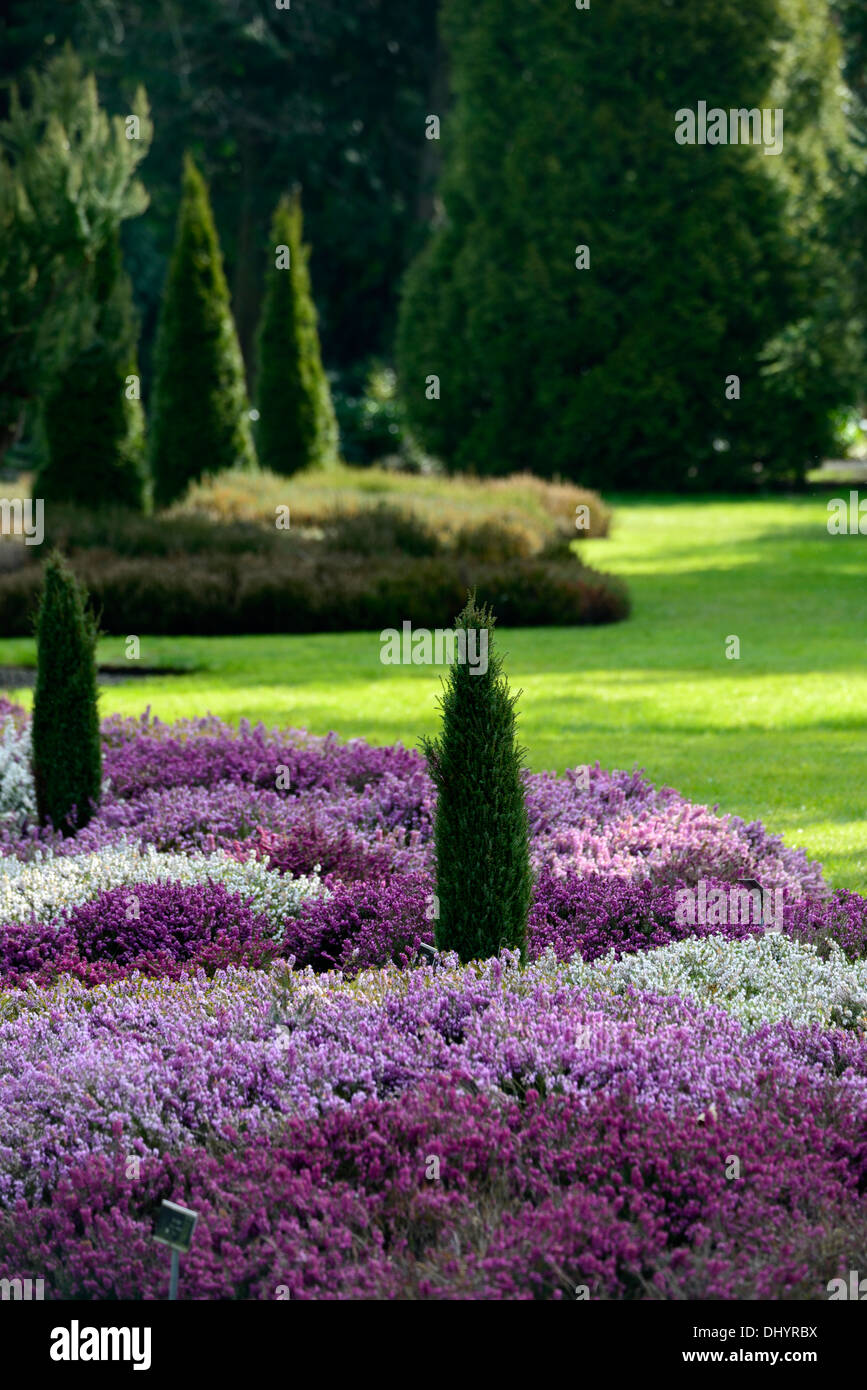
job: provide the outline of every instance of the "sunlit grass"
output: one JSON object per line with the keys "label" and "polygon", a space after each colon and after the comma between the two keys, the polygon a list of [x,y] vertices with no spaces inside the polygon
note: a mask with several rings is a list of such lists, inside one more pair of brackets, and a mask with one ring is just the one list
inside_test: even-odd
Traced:
{"label": "sunlit grass", "polygon": [[[522,688],[521,727],[531,767],[541,770],[598,761],[609,767],[643,766],[651,777],[689,796],[764,823],[824,862],[835,885],[867,889],[867,537],[829,537],[825,499],[740,500],[616,499],[611,538],[581,543],[589,562],[626,578],[634,604],[628,622],[598,628],[510,630],[500,635],[513,685]],[[148,702],[164,720],[208,711],[234,721],[244,718],[411,745],[436,726],[439,682],[435,668],[382,666],[378,632],[308,637],[142,638],[141,663],[197,667],[193,674],[106,687],[104,710],[138,713]],[[31,641],[0,641],[0,663],[34,660]],[[101,643],[101,661],[124,662],[123,638]],[[740,659],[726,660],[726,638],[740,638]]]}

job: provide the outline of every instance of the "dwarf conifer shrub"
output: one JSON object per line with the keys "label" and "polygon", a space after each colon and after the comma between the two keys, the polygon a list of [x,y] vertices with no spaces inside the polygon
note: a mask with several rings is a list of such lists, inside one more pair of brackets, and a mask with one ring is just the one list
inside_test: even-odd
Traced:
{"label": "dwarf conifer shrub", "polygon": [[244,371],[215,225],[205,183],[189,155],[184,166],[183,189],[175,244],[169,266],[156,339],[154,399],[151,408],[151,458],[156,506],[167,506],[182,495],[191,481],[229,468],[255,466]]}
{"label": "dwarf conifer shrub", "polygon": [[37,621],[37,672],[32,723],[32,763],[39,820],[44,825],[50,823],[67,835],[88,822],[99,800],[101,787],[101,752],[95,654],[97,627],[82,587],[59,553],[54,552],[46,563],[42,596]]}
{"label": "dwarf conifer shrub", "polygon": [[516,741],[516,695],[511,694],[499,654],[493,648],[494,617],[487,608],[477,606],[473,592],[455,623],[456,652],[446,678],[441,702],[442,726],[438,739],[421,741],[438,794],[434,831],[438,915],[435,932],[438,949],[457,952],[463,961],[493,956],[503,947],[524,950],[532,883],[528,839],[528,823],[522,774],[524,751]]}
{"label": "dwarf conifer shrub", "polygon": [[268,273],[259,334],[258,407],[260,417],[257,432],[257,445],[262,466],[285,475],[334,462],[337,452],[337,424],[328,381],[322,363],[308,264],[309,248],[303,244],[301,200],[297,192],[292,198],[284,197],[276,208],[271,231],[275,261]]}

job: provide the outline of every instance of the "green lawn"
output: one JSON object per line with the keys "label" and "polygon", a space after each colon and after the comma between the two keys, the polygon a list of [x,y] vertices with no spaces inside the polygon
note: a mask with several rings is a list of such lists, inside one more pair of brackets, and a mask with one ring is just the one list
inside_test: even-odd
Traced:
{"label": "green lawn", "polygon": [[[521,629],[501,634],[513,683],[522,688],[522,730],[533,769],[558,768],[598,760],[605,766],[642,766],[654,780],[749,818],[758,818],[825,863],[831,882],[867,891],[867,625],[865,621],[867,538],[827,535],[825,499],[745,500],[616,499],[612,538],[583,543],[589,562],[625,577],[634,602],[628,622],[596,629]],[[103,710],[138,713],[148,702],[163,719],[209,711],[233,720],[243,717],[410,744],[436,724],[437,671],[380,665],[378,633],[309,637],[142,639],[142,662],[200,668],[190,675],[106,688]],[[0,664],[33,659],[33,645],[25,640],[0,640]],[[102,642],[100,660],[124,661],[122,638]],[[725,641],[732,634],[741,640],[740,660],[726,660]]]}

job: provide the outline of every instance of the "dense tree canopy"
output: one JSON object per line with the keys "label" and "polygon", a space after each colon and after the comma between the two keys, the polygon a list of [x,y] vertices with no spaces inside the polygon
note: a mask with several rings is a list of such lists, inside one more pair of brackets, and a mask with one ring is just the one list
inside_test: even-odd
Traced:
{"label": "dense tree canopy", "polygon": [[424,140],[424,122],[442,82],[435,36],[436,0],[292,0],[291,10],[278,10],[272,0],[163,0],[158,6],[141,0],[75,0],[10,0],[0,21],[0,76],[14,76],[70,37],[111,109],[132,109],[136,84],[145,85],[154,113],[154,142],[146,173],[152,204],[147,220],[129,229],[124,243],[143,320],[143,363],[148,366],[158,300],[174,230],[181,152],[190,148],[209,183],[245,359],[251,367],[270,220],[277,197],[298,182],[303,189],[308,235],[317,252],[313,267],[326,360],[341,365],[390,349],[398,287],[406,259],[417,243],[418,221],[435,167],[436,143]]}
{"label": "dense tree canopy", "polygon": [[[838,353],[840,301],[826,308],[821,297],[835,264],[822,230],[829,148],[845,157],[845,131],[832,99],[839,55],[826,9],[803,0],[759,0],[747,10],[736,0],[659,5],[656,0],[617,0],[585,12],[532,0],[444,0],[443,19],[456,102],[444,129],[443,219],[408,276],[402,309],[398,363],[408,410],[425,446],[455,468],[504,474],[522,468],[597,484],[714,486],[748,483],[771,473],[794,480],[805,462],[828,447],[827,411],[844,390]],[[681,144],[675,138],[675,114],[701,101],[712,108],[785,108],[784,156],[755,143]]]}
{"label": "dense tree canopy", "polygon": [[[864,393],[867,265],[867,22],[861,0],[759,0],[747,9],[731,0],[615,0],[587,10],[535,0],[353,0],[297,0],[279,11],[272,0],[160,0],[8,0],[0,21],[0,297],[0,452],[14,437],[28,404],[79,351],[93,365],[94,312],[87,279],[108,227],[118,230],[142,328],[139,350],[143,399],[150,405],[157,317],[175,230],[182,149],[190,149],[208,182],[249,389],[258,395],[256,343],[276,201],[301,186],[324,363],[342,373],[340,407],[371,361],[392,358],[398,292],[408,266],[399,347],[406,407],[423,446],[453,466],[492,471],[529,467],[599,483],[713,485],[799,477],[805,463],[834,447],[828,418]],[[674,140],[674,112],[699,103],[785,111],[785,151],[777,158],[743,146],[682,146]],[[78,64],[78,81],[66,83],[68,150],[38,111],[40,77],[17,104],[10,82],[56,58]],[[121,136],[125,113],[142,118],[140,141]],[[101,106],[119,117],[91,122],[96,77]],[[144,192],[134,170],[150,143]],[[431,115],[441,123],[443,139],[429,138]],[[144,90],[154,110],[153,143]],[[80,57],[62,59],[67,40]]]}

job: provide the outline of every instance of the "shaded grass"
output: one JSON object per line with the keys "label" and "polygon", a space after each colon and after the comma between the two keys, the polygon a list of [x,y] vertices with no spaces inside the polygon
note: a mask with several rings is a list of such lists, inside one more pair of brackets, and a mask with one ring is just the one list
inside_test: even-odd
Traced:
{"label": "shaded grass", "polygon": [[[829,537],[825,496],[787,499],[614,499],[615,517],[610,539],[581,542],[588,563],[625,577],[633,600],[633,617],[625,623],[597,628],[511,630],[500,634],[513,687],[522,688],[520,732],[535,770],[599,761],[608,767],[642,766],[655,782],[672,785],[689,797],[764,823],[824,862],[832,883],[867,892],[867,537]],[[141,662],[199,668],[189,675],[112,686],[103,694],[103,710],[137,714],[148,702],[164,720],[208,711],[234,721],[242,717],[411,745],[437,727],[438,672],[431,668],[382,666],[378,633],[311,636],[142,638]],[[0,640],[0,664],[34,660],[31,641]],[[122,638],[100,644],[100,661],[124,662]],[[740,638],[740,660],[725,659],[726,638]]]}

